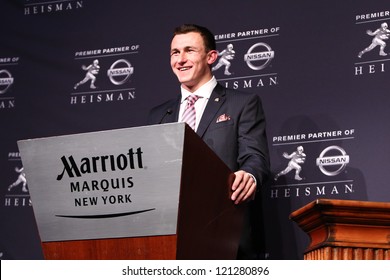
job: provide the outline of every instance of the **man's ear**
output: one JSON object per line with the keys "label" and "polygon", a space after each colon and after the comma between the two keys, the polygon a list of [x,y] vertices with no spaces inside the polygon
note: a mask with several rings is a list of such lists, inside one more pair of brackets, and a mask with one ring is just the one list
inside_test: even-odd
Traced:
{"label": "man's ear", "polygon": [[212,50],[208,52],[207,56],[207,60],[209,65],[213,64],[217,59],[218,57],[218,52],[216,50]]}

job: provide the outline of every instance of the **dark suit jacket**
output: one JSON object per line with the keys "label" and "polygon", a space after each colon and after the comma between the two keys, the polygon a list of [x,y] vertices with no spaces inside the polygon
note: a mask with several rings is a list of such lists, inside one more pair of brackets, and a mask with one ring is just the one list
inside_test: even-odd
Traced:
{"label": "dark suit jacket", "polygon": [[[203,140],[228,166],[232,171],[243,170],[254,175],[260,187],[267,178],[269,170],[269,157],[265,126],[265,117],[260,98],[255,94],[241,92],[234,90],[225,88],[218,84],[214,89],[211,95],[196,132]],[[152,124],[177,122],[181,99],[179,94],[178,97],[168,101],[152,109],[149,115],[148,124]],[[217,122],[218,118],[224,114],[230,118],[228,120]]]}
{"label": "dark suit jacket", "polygon": [[[203,140],[225,163],[232,171],[243,170],[254,175],[257,181],[258,191],[267,179],[269,171],[269,155],[265,127],[265,117],[260,98],[255,94],[241,92],[234,90],[225,88],[219,84],[214,89],[208,102],[196,132]],[[259,204],[252,202],[247,209],[247,213],[244,227],[237,258],[242,259],[252,259],[261,258],[262,251],[264,246],[262,236],[263,235],[261,211]],[[179,94],[178,97],[168,101],[152,109],[149,115],[148,124],[153,124],[177,122],[181,98]],[[260,194],[258,194],[255,200],[260,201]]]}

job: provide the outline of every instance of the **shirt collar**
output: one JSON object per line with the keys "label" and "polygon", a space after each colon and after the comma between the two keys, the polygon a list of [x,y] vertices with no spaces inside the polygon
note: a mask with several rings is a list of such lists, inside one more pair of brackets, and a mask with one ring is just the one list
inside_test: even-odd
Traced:
{"label": "shirt collar", "polygon": [[213,90],[217,84],[217,81],[214,75],[208,82],[203,85],[198,89],[194,92],[192,93],[182,87],[181,88],[181,103],[185,100],[186,100],[189,95],[193,94],[202,97],[200,98],[204,98],[208,99],[210,97]]}

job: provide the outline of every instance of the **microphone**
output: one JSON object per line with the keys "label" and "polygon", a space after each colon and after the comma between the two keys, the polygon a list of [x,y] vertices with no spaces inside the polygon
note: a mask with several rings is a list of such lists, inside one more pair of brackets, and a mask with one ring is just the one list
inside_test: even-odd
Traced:
{"label": "microphone", "polygon": [[162,124],[162,123],[166,116],[172,114],[173,110],[170,108],[168,109],[167,110],[163,116],[158,124]]}

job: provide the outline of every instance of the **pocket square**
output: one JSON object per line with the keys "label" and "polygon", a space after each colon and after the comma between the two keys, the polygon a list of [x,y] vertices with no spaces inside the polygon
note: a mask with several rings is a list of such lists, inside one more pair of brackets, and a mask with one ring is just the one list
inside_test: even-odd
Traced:
{"label": "pocket square", "polygon": [[227,121],[231,119],[231,118],[230,116],[226,114],[223,114],[221,115],[217,118],[216,123]]}

